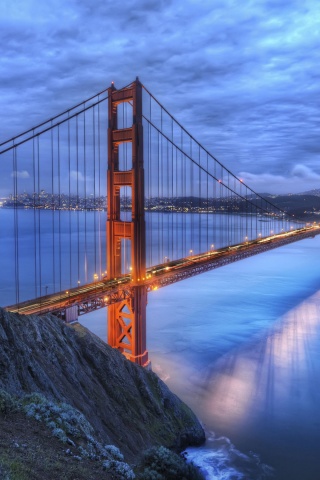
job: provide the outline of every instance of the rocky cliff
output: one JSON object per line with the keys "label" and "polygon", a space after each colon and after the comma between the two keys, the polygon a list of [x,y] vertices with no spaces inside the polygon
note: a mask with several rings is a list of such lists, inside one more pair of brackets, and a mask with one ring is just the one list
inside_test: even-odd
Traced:
{"label": "rocky cliff", "polygon": [[17,397],[30,393],[39,392],[52,401],[65,402],[80,411],[94,428],[96,434],[103,442],[116,445],[125,456],[127,461],[132,461],[145,449],[154,445],[162,445],[179,449],[189,445],[201,444],[204,440],[204,432],[196,417],[188,407],[170,391],[167,387],[154,373],[129,362],[116,350],[111,348],[90,332],[79,324],[69,326],[50,314],[42,317],[13,314],[0,309],[0,388]]}

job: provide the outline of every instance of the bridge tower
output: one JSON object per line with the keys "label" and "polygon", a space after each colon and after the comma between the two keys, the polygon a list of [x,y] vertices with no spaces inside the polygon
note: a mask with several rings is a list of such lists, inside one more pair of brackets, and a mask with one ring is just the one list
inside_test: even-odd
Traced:
{"label": "bridge tower", "polygon": [[[142,86],[138,79],[129,86],[118,91],[112,84],[108,91],[109,96],[108,105],[108,134],[107,207],[107,274],[109,279],[117,278],[123,275],[121,262],[123,245],[123,239],[130,240],[131,250],[132,285],[122,301],[108,306],[108,342],[110,346],[117,348],[130,360],[145,367],[149,362],[146,347],[146,319],[147,291],[145,286],[140,286],[139,282],[146,278],[144,191],[143,142],[142,115]],[[131,221],[122,221],[120,217],[120,187],[131,187],[132,197],[132,204]],[[131,102],[133,116],[131,127],[118,129],[118,106],[126,102]],[[119,145],[128,142],[132,144],[132,167],[128,170],[120,170],[119,153]]]}

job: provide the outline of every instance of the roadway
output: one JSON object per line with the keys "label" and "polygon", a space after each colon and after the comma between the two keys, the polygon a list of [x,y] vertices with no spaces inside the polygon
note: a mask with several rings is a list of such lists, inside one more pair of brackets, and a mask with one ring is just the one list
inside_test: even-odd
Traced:
{"label": "roadway", "polygon": [[177,260],[164,263],[147,269],[145,277],[134,281],[129,274],[110,280],[104,279],[53,294],[40,297],[14,305],[4,307],[9,311],[24,314],[37,314],[54,313],[65,319],[67,318],[66,312],[73,307],[77,309],[76,316],[84,314],[130,297],[134,287],[145,285],[149,292],[204,272],[284,245],[320,234],[320,225],[314,225],[308,227],[266,237],[187,257]]}

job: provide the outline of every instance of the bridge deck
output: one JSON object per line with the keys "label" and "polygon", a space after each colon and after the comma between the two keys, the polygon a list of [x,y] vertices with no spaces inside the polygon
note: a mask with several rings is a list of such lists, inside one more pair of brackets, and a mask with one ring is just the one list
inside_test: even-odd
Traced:
{"label": "bridge deck", "polygon": [[149,268],[145,278],[140,279],[135,285],[128,274],[116,279],[98,281],[64,291],[5,307],[9,311],[25,314],[40,314],[51,313],[56,314],[65,319],[68,308],[77,306],[77,314],[81,315],[97,309],[102,308],[130,297],[135,286],[145,285],[149,292],[196,275],[257,254],[297,241],[320,234],[320,225],[309,227],[271,236],[192,256],[169,262]]}

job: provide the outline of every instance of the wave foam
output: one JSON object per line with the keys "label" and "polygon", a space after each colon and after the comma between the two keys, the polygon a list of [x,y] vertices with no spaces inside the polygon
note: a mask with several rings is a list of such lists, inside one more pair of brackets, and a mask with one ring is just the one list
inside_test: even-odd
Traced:
{"label": "wave foam", "polygon": [[185,451],[187,461],[191,461],[199,467],[207,480],[265,480],[273,478],[274,471],[272,467],[262,463],[258,454],[251,452],[245,454],[236,449],[235,447],[227,437],[216,437],[214,432],[210,432],[205,446],[189,448]]}

